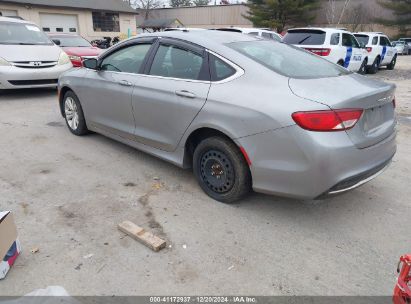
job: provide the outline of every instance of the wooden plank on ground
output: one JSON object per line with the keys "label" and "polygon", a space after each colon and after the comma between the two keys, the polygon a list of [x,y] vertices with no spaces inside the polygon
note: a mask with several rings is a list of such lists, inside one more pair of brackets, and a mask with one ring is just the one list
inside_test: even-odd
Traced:
{"label": "wooden plank on ground", "polygon": [[138,241],[145,245],[151,249],[156,252],[160,250],[166,246],[166,241],[149,232],[129,221],[124,221],[118,225],[118,229]]}

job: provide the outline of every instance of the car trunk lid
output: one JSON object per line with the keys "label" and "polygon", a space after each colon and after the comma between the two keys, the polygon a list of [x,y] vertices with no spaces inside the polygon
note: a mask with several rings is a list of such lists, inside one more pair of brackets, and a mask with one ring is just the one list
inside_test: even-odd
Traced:
{"label": "car trunk lid", "polygon": [[395,130],[396,123],[395,112],[393,102],[395,90],[395,85],[373,80],[357,74],[351,74],[345,76],[315,79],[290,79],[289,84],[290,88],[294,94],[300,97],[326,105],[334,110],[341,109],[359,108],[364,110],[363,114],[357,124],[351,129],[346,131],[349,137],[358,148],[366,148],[379,143],[391,135]]}

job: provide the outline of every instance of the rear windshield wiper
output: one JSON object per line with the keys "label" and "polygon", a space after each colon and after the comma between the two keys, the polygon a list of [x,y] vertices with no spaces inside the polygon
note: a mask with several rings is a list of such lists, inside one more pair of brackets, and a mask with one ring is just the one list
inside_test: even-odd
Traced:
{"label": "rear windshield wiper", "polygon": [[306,37],[299,42],[297,43],[300,44],[301,44],[311,37],[313,35],[310,35]]}

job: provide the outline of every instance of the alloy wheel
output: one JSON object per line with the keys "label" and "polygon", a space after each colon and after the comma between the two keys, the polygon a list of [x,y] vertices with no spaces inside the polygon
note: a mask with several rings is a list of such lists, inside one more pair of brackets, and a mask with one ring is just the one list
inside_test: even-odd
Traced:
{"label": "alloy wheel", "polygon": [[65,114],[66,120],[69,126],[72,130],[76,130],[78,128],[79,122],[79,117],[77,105],[75,101],[72,97],[67,97],[65,101]]}

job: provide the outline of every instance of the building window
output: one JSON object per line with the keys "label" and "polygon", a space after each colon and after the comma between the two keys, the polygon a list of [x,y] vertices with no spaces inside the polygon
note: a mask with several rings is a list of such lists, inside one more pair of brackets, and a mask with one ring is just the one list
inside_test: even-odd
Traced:
{"label": "building window", "polygon": [[76,28],[70,28],[69,31],[74,33],[78,31],[77,30]]}
{"label": "building window", "polygon": [[94,31],[99,32],[120,32],[119,15],[118,13],[98,12],[94,12],[92,13],[93,25]]}
{"label": "building window", "polygon": [[45,32],[50,32],[50,28],[48,27],[44,27],[41,29]]}
{"label": "building window", "polygon": [[56,32],[63,32],[63,28],[56,28]]}

